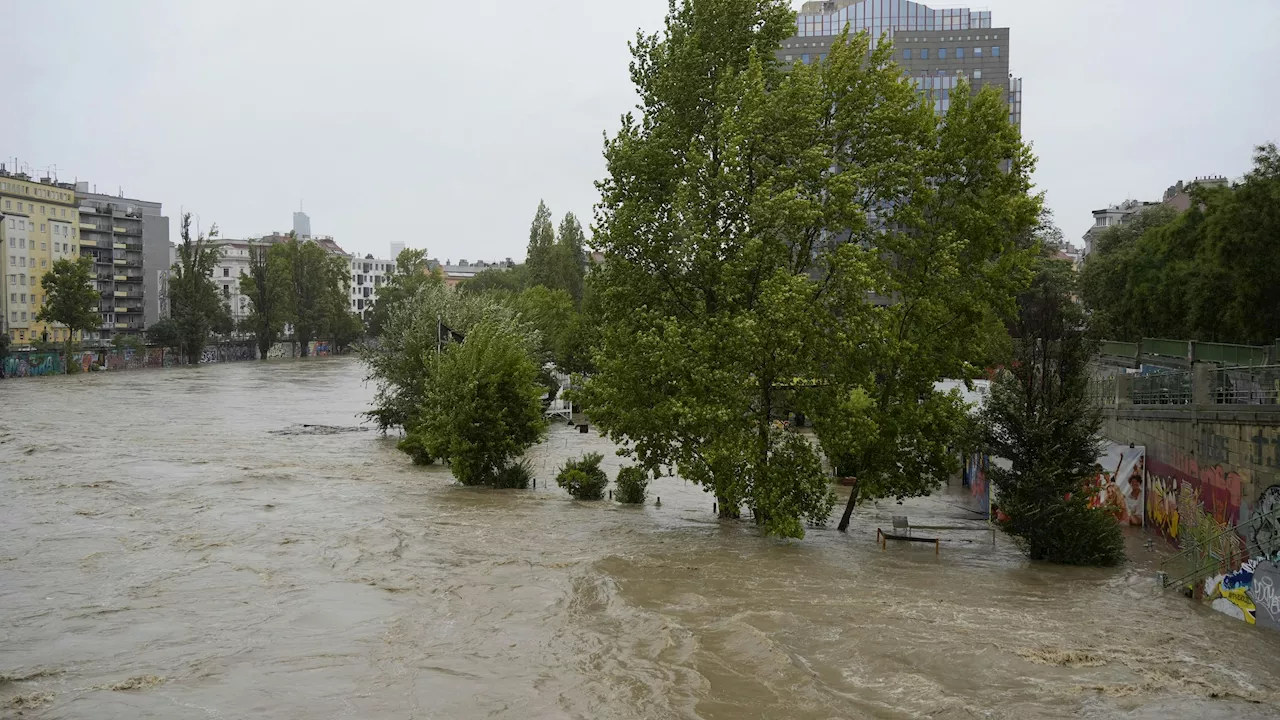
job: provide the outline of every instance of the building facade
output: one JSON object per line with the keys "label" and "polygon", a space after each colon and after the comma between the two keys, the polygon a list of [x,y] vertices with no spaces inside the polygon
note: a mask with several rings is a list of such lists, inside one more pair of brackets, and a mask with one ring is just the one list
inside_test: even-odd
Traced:
{"label": "building facade", "polygon": [[1093,253],[1098,237],[1109,228],[1130,222],[1141,213],[1152,207],[1162,205],[1171,208],[1179,213],[1189,209],[1192,203],[1192,190],[1197,187],[1222,187],[1228,185],[1228,180],[1222,176],[1198,177],[1186,184],[1180,180],[1165,190],[1161,201],[1143,201],[1131,199],[1092,212],[1094,223],[1083,235],[1085,245],[1082,257],[1086,258]]}
{"label": "building facade", "polygon": [[56,341],[68,339],[68,329],[58,324],[46,324],[35,320],[46,299],[40,280],[57,259],[78,257],[81,244],[74,187],[48,178],[37,180],[23,173],[10,173],[0,166],[0,217],[3,221],[0,231],[0,244],[3,248],[4,271],[0,278],[0,330],[6,333],[14,346],[23,346],[39,340]]}
{"label": "building facade", "polygon": [[1011,123],[1020,126],[1022,109],[1022,82],[1009,72],[1009,28],[993,28],[991,13],[963,8],[936,9],[907,0],[825,0],[805,3],[797,19],[797,34],[783,42],[775,57],[784,64],[822,62],[846,25],[851,32],[869,31],[873,49],[882,36],[893,41],[895,60],[920,91],[933,102],[936,113],[944,113],[949,107],[951,94],[964,78],[974,92],[988,85],[998,87],[1008,104]]}
{"label": "building facade", "polygon": [[82,239],[80,255],[93,259],[96,288],[99,292],[100,328],[86,336],[87,341],[108,342],[118,334],[138,334],[161,317],[162,290],[169,271],[169,219],[163,215],[161,203],[90,192],[88,182],[76,183],[76,196],[79,212],[79,229]]}
{"label": "building facade", "polygon": [[349,261],[351,277],[349,310],[365,317],[372,308],[378,291],[395,271],[395,263],[389,260],[377,259],[369,253],[363,258],[351,257]]}

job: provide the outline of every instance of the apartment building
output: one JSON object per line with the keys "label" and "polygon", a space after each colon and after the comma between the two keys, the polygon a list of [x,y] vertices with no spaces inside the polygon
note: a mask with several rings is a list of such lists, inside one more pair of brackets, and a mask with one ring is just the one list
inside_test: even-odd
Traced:
{"label": "apartment building", "polygon": [[99,292],[100,328],[86,336],[87,341],[108,342],[118,334],[138,334],[162,317],[162,289],[171,266],[169,258],[169,219],[163,215],[161,203],[91,192],[88,182],[78,182],[75,187],[79,216],[79,229],[82,239],[80,254],[93,260],[96,288]]}
{"label": "apartment building", "polygon": [[0,276],[0,330],[8,335],[12,345],[21,346],[40,340],[57,341],[67,339],[69,330],[58,324],[46,324],[35,320],[46,297],[39,281],[55,261],[65,257],[78,257],[81,243],[74,187],[47,177],[38,180],[24,173],[8,171],[0,164],[0,245],[3,249],[3,272]]}

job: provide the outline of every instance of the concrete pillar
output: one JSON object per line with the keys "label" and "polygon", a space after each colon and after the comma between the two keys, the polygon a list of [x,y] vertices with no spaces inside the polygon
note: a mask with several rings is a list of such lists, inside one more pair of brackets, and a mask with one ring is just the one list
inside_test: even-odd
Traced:
{"label": "concrete pillar", "polygon": [[1197,362],[1192,365],[1192,404],[1197,405],[1213,405],[1213,386],[1214,376],[1217,368],[1214,364]]}
{"label": "concrete pillar", "polygon": [[1128,405],[1132,404],[1132,392],[1133,376],[1128,374],[1120,374],[1116,376],[1116,396],[1115,401],[1117,405]]}

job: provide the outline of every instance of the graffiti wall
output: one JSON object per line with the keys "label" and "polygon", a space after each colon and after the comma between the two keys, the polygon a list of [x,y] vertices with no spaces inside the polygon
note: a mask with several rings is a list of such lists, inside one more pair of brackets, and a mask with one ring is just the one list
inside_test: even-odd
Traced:
{"label": "graffiti wall", "polygon": [[29,377],[61,374],[62,368],[60,357],[57,353],[47,352],[33,352],[29,353],[17,353],[6,356],[3,360],[4,377],[11,378]]}
{"label": "graffiti wall", "polygon": [[985,454],[975,453],[967,456],[962,479],[962,485],[968,488],[978,511],[986,518],[990,518],[991,496],[991,490],[987,475],[989,460]]}
{"label": "graffiti wall", "polygon": [[1090,499],[1090,506],[1106,508],[1121,524],[1142,527],[1145,516],[1145,448],[1110,444],[1096,463],[1093,484],[1094,491]]}
{"label": "graffiti wall", "polygon": [[1154,528],[1167,539],[1176,544],[1187,531],[1211,532],[1228,528],[1241,523],[1242,479],[1238,472],[1225,468],[1220,463],[1201,469],[1194,459],[1186,459],[1178,466],[1170,465],[1150,457],[1146,462],[1148,475],[1146,510]]}
{"label": "graffiti wall", "polygon": [[330,343],[327,341],[314,341],[310,343],[309,354],[312,356],[326,356],[330,355]]}

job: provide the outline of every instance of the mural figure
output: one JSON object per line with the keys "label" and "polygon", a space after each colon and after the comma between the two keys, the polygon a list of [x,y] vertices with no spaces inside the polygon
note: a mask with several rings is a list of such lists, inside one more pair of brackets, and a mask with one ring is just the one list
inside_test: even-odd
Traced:
{"label": "mural figure", "polygon": [[1255,525],[1252,541],[1262,556],[1272,560],[1280,559],[1280,485],[1273,485],[1261,493],[1254,510]]}
{"label": "mural figure", "polygon": [[1089,500],[1090,507],[1107,509],[1119,523],[1136,526],[1143,526],[1145,511],[1144,485],[1145,447],[1132,448],[1114,445],[1109,447],[1095,466],[1094,491]]}

